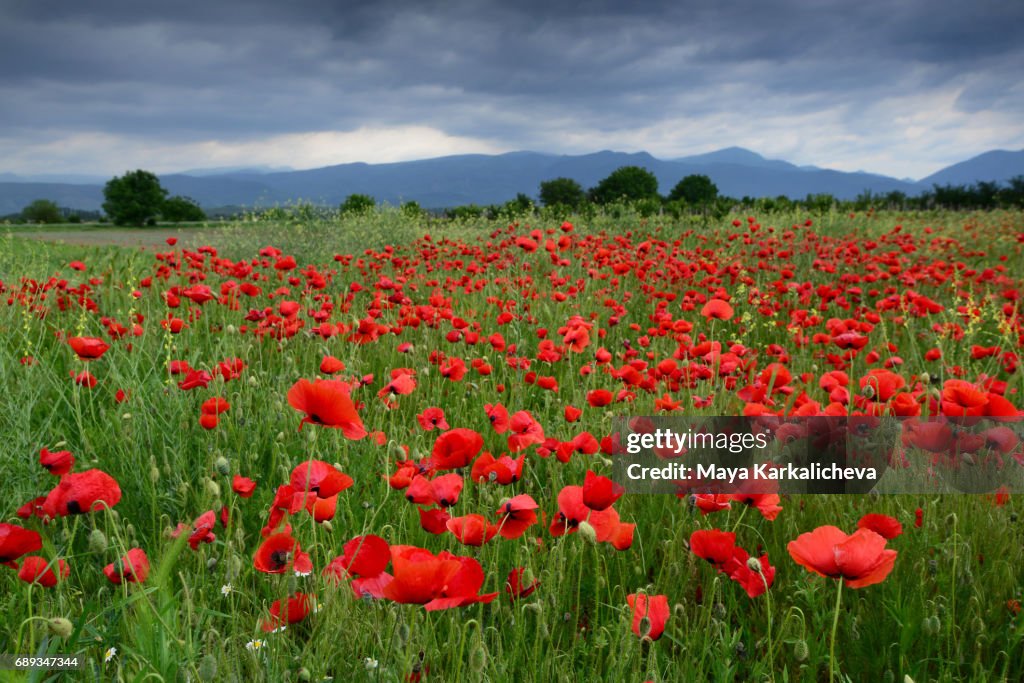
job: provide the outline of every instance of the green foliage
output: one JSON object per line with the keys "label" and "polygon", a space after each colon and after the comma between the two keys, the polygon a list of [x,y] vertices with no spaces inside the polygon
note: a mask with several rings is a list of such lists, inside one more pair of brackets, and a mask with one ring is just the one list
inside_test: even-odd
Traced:
{"label": "green foliage", "polygon": [[198,204],[190,198],[176,195],[165,200],[161,209],[161,216],[164,220],[174,222],[196,222],[206,220],[206,214]]}
{"label": "green foliage", "polygon": [[62,218],[60,210],[56,203],[50,200],[44,199],[37,199],[23,209],[21,213],[21,217],[25,222],[34,223],[42,223],[49,224],[61,222]]}
{"label": "green foliage", "polygon": [[162,187],[157,176],[150,172],[140,169],[112,179],[104,186],[104,198],[103,209],[113,222],[118,225],[136,225],[155,224],[155,220],[162,210],[168,191]]}
{"label": "green foliage", "polygon": [[682,178],[673,188],[667,197],[671,201],[681,200],[690,206],[706,206],[713,202],[718,196],[718,188],[707,175],[692,174]]}
{"label": "green foliage", "polygon": [[374,198],[370,195],[354,193],[356,194],[350,194],[340,206],[340,212],[343,214],[360,215],[367,214],[375,208],[376,202]]}
{"label": "green foliage", "polygon": [[546,207],[566,207],[570,209],[575,209],[581,206],[586,200],[586,193],[580,184],[574,179],[563,177],[541,182],[539,194],[542,205]]}
{"label": "green foliage", "polygon": [[598,204],[606,204],[623,201],[628,202],[649,199],[659,199],[657,178],[649,170],[636,166],[623,166],[614,171],[589,192],[590,200]]}

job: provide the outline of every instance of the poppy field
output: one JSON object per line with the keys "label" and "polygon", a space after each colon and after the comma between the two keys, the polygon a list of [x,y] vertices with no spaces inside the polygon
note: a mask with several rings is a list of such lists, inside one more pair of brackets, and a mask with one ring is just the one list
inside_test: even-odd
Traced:
{"label": "poppy field", "polygon": [[[1024,680],[1024,523],[1012,484],[981,493],[803,495],[770,493],[628,494],[611,478],[616,416],[900,416],[913,426],[892,467],[929,461],[955,441],[964,463],[994,462],[1012,483],[1024,464],[1017,423],[1024,412],[1020,364],[1024,218],[1020,212],[733,216],[717,221],[598,216],[591,219],[417,224],[411,217],[379,214],[267,226],[254,221],[148,247],[60,244],[0,236],[0,566],[0,654],[80,654],[86,665],[74,672],[0,672],[16,680],[313,681],[619,681]],[[982,419],[1000,426],[970,434],[966,421]]]}

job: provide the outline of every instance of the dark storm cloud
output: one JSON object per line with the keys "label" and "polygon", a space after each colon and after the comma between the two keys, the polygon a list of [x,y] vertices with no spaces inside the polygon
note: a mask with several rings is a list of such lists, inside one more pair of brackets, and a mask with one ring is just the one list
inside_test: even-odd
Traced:
{"label": "dark storm cloud", "polygon": [[[565,134],[592,131],[591,149],[602,148],[601,135],[617,139],[676,121],[695,121],[712,128],[715,116],[747,111],[750,129],[735,133],[746,140],[757,134],[757,120],[797,119],[810,111],[828,112],[837,136],[856,137],[873,112],[883,124],[892,116],[872,109],[881,101],[954,90],[953,106],[963,112],[1015,113],[1022,103],[1024,3],[1018,2],[763,2],[447,2],[391,1],[356,3],[251,0],[157,3],[103,0],[85,3],[6,2],[0,5],[0,136],[98,132],[174,142],[244,139],[299,132],[414,125],[434,127],[448,134],[488,140],[504,148],[544,148],[553,151]],[[689,147],[706,146],[714,141],[690,140]]]}

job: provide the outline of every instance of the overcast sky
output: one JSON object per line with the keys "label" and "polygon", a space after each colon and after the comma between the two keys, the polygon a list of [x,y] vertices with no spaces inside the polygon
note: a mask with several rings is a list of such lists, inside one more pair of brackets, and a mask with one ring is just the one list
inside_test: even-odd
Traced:
{"label": "overcast sky", "polygon": [[28,173],[121,173],[134,167],[164,172],[193,168],[259,164],[305,168],[355,161],[386,162],[459,153],[523,150],[576,154],[608,149],[672,158],[735,145],[796,163],[917,178],[992,148],[1024,148],[1024,0],[869,0],[668,2],[664,1],[547,0],[522,2],[388,0],[360,3],[305,0],[177,0],[173,2],[0,0],[0,171]]}

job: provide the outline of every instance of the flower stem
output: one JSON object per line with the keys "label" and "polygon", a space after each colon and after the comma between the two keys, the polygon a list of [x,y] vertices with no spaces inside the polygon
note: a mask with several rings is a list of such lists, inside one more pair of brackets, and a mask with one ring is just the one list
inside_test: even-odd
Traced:
{"label": "flower stem", "polygon": [[836,602],[831,634],[829,653],[829,679],[830,683],[834,682],[835,660],[835,645],[838,623],[841,601],[843,583],[843,579],[840,577],[838,585]]}

